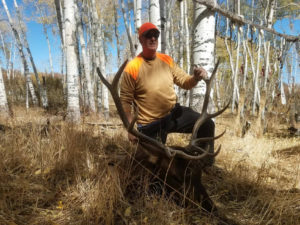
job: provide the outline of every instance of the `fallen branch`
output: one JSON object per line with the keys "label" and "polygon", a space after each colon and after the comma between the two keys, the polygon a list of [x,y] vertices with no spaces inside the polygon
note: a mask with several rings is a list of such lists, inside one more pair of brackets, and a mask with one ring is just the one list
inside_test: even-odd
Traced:
{"label": "fallen branch", "polygon": [[255,28],[264,30],[268,32],[284,38],[285,38],[286,41],[293,42],[297,42],[300,40],[300,36],[296,36],[288,35],[280,33],[273,29],[262,25],[256,24],[249,20],[243,18],[243,16],[238,15],[229,11],[228,10],[223,8],[219,5],[213,0],[207,1],[209,0],[193,0],[196,2],[205,6],[209,9],[215,12],[217,12],[224,16],[228,18],[232,21],[240,25],[244,25],[248,24],[252,27],[256,27]]}

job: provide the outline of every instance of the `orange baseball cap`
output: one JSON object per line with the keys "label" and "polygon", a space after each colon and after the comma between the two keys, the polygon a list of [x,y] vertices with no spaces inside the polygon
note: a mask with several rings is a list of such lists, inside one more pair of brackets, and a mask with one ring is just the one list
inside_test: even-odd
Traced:
{"label": "orange baseball cap", "polygon": [[141,35],[148,31],[154,29],[158,31],[159,32],[158,28],[153,24],[149,22],[148,22],[146,23],[145,23],[140,27],[138,31],[139,37],[143,36]]}

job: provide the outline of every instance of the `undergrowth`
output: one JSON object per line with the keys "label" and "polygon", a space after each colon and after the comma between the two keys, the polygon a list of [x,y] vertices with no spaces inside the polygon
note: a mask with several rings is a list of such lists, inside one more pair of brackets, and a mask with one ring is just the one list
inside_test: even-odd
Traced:
{"label": "undergrowth", "polygon": [[[198,209],[179,206],[166,195],[149,192],[149,186],[152,182],[150,174],[141,167],[137,168],[133,164],[131,155],[136,151],[135,146],[130,144],[127,140],[126,133],[121,127],[104,127],[100,125],[90,125],[83,123],[78,125],[68,124],[61,119],[42,111],[34,109],[26,114],[20,107],[16,112],[13,120],[0,122],[4,125],[0,133],[0,224],[127,224],[222,224],[220,220]],[[217,120],[217,133],[222,130],[224,126],[229,127],[227,134],[216,142],[223,145],[221,153],[217,156],[215,166],[207,169],[203,178],[203,182],[222,215],[226,216],[233,223],[223,222],[225,224],[300,224],[300,150],[299,139],[293,138],[287,138],[265,137],[257,138],[250,134],[243,138],[236,137],[228,124],[221,119]],[[172,144],[175,140],[183,146],[186,141],[186,136],[170,135],[169,140]]]}

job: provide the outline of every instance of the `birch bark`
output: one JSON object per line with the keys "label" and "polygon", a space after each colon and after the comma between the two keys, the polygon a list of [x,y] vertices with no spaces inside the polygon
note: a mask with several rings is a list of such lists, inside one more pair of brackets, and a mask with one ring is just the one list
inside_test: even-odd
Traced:
{"label": "birch bark", "polygon": [[76,32],[75,11],[75,5],[74,0],[64,0],[64,12],[65,18],[64,22],[65,28],[65,40],[66,52],[67,74],[67,119],[72,122],[79,122],[80,118],[79,97],[78,78],[78,74],[77,59],[75,50],[76,46],[76,37],[75,30]]}
{"label": "birch bark", "polygon": [[7,55],[5,47],[4,39],[1,31],[0,30],[1,44],[2,42],[3,53],[6,61],[6,65],[7,77],[9,80],[9,75],[8,70],[9,60],[10,56]]}
{"label": "birch bark", "polygon": [[[106,65],[105,53],[104,38],[104,34],[103,27],[101,24],[101,34],[100,51],[100,68],[102,75],[103,73],[106,79],[106,68],[105,63]],[[106,86],[102,83],[102,88],[103,106],[103,113],[105,118],[108,119],[109,117],[109,105],[108,94],[108,90]]]}
{"label": "birch bark", "polygon": [[[161,29],[161,24],[160,7],[159,0],[150,0],[149,3],[149,18],[150,22],[157,26],[160,31]],[[161,36],[159,36],[158,41],[158,46],[157,51],[161,52]]]}
{"label": "birch bark", "polygon": [[[202,66],[207,72],[209,77],[210,77],[214,67],[215,29],[215,17],[212,11],[207,9],[204,5],[194,2],[194,20],[193,41],[192,58],[194,66]],[[204,81],[200,81],[195,88],[191,91],[190,100],[190,106],[196,110],[196,111],[201,112],[204,96],[206,90],[206,86]],[[209,111],[212,111],[212,104],[210,104]]]}
{"label": "birch bark", "polygon": [[[87,55],[85,39],[84,39],[82,23],[82,17],[78,9],[78,7],[76,7],[76,12],[77,28],[79,39],[83,65],[84,71],[84,75],[86,79],[86,83],[88,102],[89,111],[94,112],[96,111],[95,104],[94,95],[94,91],[90,74],[90,63]],[[78,0],[77,0],[77,4],[79,3]]]}
{"label": "birch bark", "polygon": [[[120,49],[120,40],[118,30],[118,14],[115,0],[113,1],[114,11],[114,32],[116,37],[117,51],[117,63],[118,69],[121,64]],[[136,21],[136,25],[138,22],[138,18]],[[141,49],[141,46],[140,47]]]}
{"label": "birch bark", "polygon": [[254,80],[253,85],[254,83],[253,90],[253,100],[252,111],[252,115],[255,115],[256,108],[256,104],[258,104],[259,106],[260,100],[259,82],[259,80],[260,64],[261,44],[262,40],[263,30],[259,30],[258,33],[258,47],[257,56],[256,71],[254,76]]}
{"label": "birch bark", "polygon": [[135,26],[135,30],[136,34],[135,36],[136,54],[137,56],[141,51],[142,53],[142,47],[140,43],[139,42],[138,35],[138,31],[142,24],[142,1],[140,0],[134,0],[134,10]]}
{"label": "birch bark", "polygon": [[[268,4],[266,8],[269,9],[269,12],[265,12],[265,21],[267,25],[267,27],[271,29],[272,28],[273,20],[274,13],[276,4],[276,0],[268,0]],[[269,76],[269,65],[270,47],[270,41],[266,41],[268,42],[264,42],[265,50],[265,76],[263,88],[266,92],[267,88],[267,83]]]}
{"label": "birch bark", "polygon": [[[92,36],[92,49],[94,57],[93,64],[94,64],[93,68],[93,74],[97,72],[96,71],[95,68],[99,67],[99,69],[101,65],[100,63],[101,59],[100,58],[100,52],[103,50],[100,48],[101,44],[101,29],[100,20],[97,11],[96,3],[95,0],[91,0],[91,8],[90,6],[92,25],[92,31],[93,35]],[[102,112],[102,103],[103,105],[102,98],[102,84],[100,78],[96,75],[97,84],[96,82],[97,87],[97,108],[98,112]]]}
{"label": "birch bark", "polygon": [[14,5],[16,9],[18,17],[19,25],[19,29],[22,35],[24,43],[24,46],[26,49],[31,63],[36,80],[39,92],[40,98],[42,105],[44,108],[48,107],[48,102],[47,95],[43,94],[46,92],[41,84],[36,67],[28,42],[26,32],[25,34],[23,27],[22,29],[21,22],[22,20],[20,11],[16,0],[14,0]]}
{"label": "birch bark", "polygon": [[165,0],[159,0],[160,10],[160,22],[161,20],[160,29],[161,51],[163,53],[167,52],[166,51],[166,41],[167,43],[166,36],[166,25],[167,9],[167,5]]}
{"label": "birch bark", "polygon": [[1,65],[0,67],[0,115],[1,117],[5,117],[5,118],[9,117],[9,111],[7,99],[7,95],[6,94],[4,81],[2,71]]}
{"label": "birch bark", "polygon": [[33,104],[36,105],[38,104],[38,100],[35,93],[32,82],[30,77],[28,65],[25,56],[23,49],[23,47],[20,36],[17,30],[14,25],[9,11],[7,7],[6,2],[5,0],[1,0],[8,18],[9,23],[13,33],[16,40],[17,45],[19,52],[23,65],[24,69],[24,73],[26,80],[26,85],[28,88],[31,95]]}
{"label": "birch bark", "polygon": [[280,61],[278,75],[279,73],[280,87],[280,91],[281,103],[282,105],[286,105],[287,101],[286,100],[285,92],[284,91],[283,76],[282,72],[283,66],[285,59],[286,55],[285,48],[286,42],[285,44],[285,39],[281,38],[280,49]]}
{"label": "birch bark", "polygon": [[[60,35],[61,41],[61,74],[64,74],[65,56],[64,58],[65,54],[64,44],[65,42],[65,29],[63,21],[64,21],[64,17],[62,8],[60,0],[56,0],[54,1],[57,17],[57,24],[59,28]],[[64,76],[63,82],[65,87],[66,80],[66,76]]]}
{"label": "birch bark", "polygon": [[[166,5],[165,3],[165,16],[166,14],[165,23],[165,39],[167,39],[170,41],[166,41],[162,40],[162,42],[165,42],[165,53],[167,54],[171,54],[172,58],[173,56],[173,49],[172,49],[174,45],[173,42],[174,39],[172,29],[173,29],[171,25],[172,21],[172,19],[170,16],[172,12],[173,6],[175,2],[175,0],[168,0],[167,3]],[[164,38],[163,35],[162,38]]]}

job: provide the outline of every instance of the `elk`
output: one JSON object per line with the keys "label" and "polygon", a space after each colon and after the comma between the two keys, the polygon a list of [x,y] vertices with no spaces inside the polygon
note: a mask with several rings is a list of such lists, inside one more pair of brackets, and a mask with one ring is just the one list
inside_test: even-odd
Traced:
{"label": "elk", "polygon": [[207,111],[212,83],[218,67],[219,61],[216,64],[210,79],[205,80],[207,86],[203,105],[202,112],[200,115],[193,128],[191,138],[187,146],[183,147],[179,146],[167,146],[156,140],[149,137],[138,131],[134,128],[138,113],[138,109],[135,110],[136,112],[133,119],[130,124],[123,109],[117,89],[120,77],[127,63],[127,59],[119,69],[114,78],[111,85],[103,76],[99,68],[97,68],[97,73],[104,84],[110,92],[116,106],[119,115],[125,128],[132,134],[138,138],[138,149],[135,156],[135,160],[155,173],[161,180],[165,181],[167,187],[170,187],[178,193],[189,193],[193,195],[192,199],[184,198],[192,203],[198,202],[196,205],[201,202],[201,207],[208,212],[217,212],[216,208],[213,202],[209,196],[205,188],[201,182],[201,177],[204,166],[203,160],[208,156],[215,157],[220,151],[221,147],[220,145],[215,153],[209,153],[208,146],[204,147],[199,147],[200,143],[204,143],[213,140],[217,139],[224,135],[225,131],[218,136],[207,138],[197,138],[197,132],[201,125],[208,119],[216,117],[225,111],[229,105],[229,103],[222,109],[215,113],[209,114]]}

